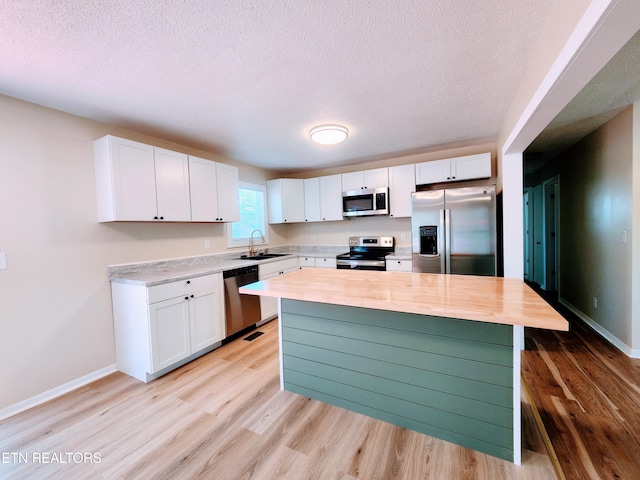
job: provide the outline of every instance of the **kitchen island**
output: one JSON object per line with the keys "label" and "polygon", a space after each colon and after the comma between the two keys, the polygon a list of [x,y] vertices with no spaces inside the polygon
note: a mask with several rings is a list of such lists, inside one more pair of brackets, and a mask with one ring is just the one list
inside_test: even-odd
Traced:
{"label": "kitchen island", "polygon": [[521,460],[520,393],[520,352],[523,326],[568,331],[568,323],[522,281],[506,278],[350,270],[306,269],[242,287],[240,293],[280,297],[280,371],[282,388],[517,463]]}

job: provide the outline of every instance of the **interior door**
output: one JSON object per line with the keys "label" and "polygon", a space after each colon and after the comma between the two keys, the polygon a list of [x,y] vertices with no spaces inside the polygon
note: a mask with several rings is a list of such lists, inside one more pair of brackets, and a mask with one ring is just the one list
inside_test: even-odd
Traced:
{"label": "interior door", "polygon": [[558,280],[557,270],[558,262],[558,191],[558,180],[544,184],[544,221],[545,225],[544,230],[545,274],[545,284],[546,290],[557,290]]}
{"label": "interior door", "polygon": [[534,240],[533,257],[533,281],[541,286],[541,288],[545,288],[544,262],[543,253],[543,244],[544,240],[543,233],[543,220],[544,216],[543,203],[543,190],[542,185],[536,185],[533,190],[533,236]]}

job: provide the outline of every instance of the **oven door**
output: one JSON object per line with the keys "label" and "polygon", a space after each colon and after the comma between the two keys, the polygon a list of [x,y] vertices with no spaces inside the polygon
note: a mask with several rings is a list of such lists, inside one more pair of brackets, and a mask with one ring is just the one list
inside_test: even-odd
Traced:
{"label": "oven door", "polygon": [[337,265],[337,269],[366,270],[386,271],[386,261],[378,259],[359,259],[355,260],[343,259],[337,259],[336,263]]}

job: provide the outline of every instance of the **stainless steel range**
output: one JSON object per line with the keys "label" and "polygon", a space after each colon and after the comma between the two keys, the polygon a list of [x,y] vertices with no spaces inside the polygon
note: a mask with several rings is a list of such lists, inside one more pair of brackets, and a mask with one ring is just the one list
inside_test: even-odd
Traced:
{"label": "stainless steel range", "polygon": [[394,237],[362,236],[364,237],[349,237],[349,252],[342,254],[336,256],[337,269],[379,270],[386,271],[386,262],[385,257],[394,251]]}

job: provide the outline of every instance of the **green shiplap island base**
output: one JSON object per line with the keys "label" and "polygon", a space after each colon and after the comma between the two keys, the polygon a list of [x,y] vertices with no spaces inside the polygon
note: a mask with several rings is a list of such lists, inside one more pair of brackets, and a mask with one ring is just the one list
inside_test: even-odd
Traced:
{"label": "green shiplap island base", "polygon": [[283,386],[287,390],[510,461],[514,461],[513,348],[513,326],[506,325],[293,300],[282,299],[281,314],[283,373]]}

